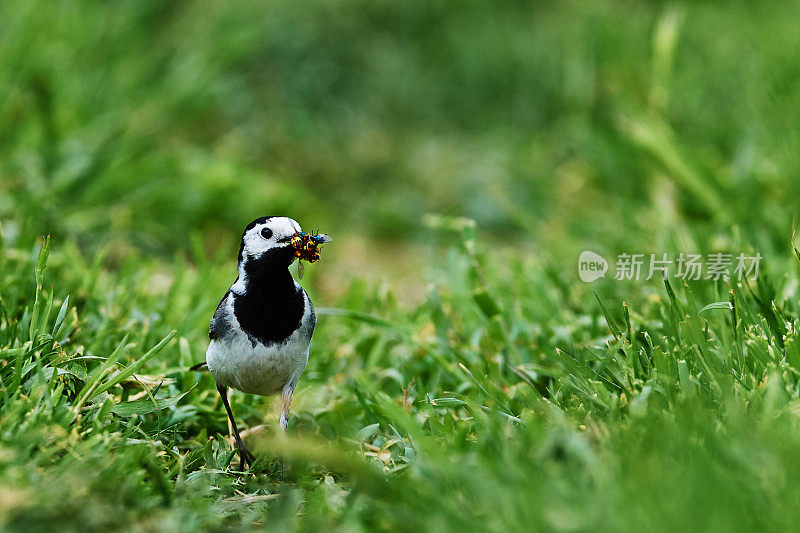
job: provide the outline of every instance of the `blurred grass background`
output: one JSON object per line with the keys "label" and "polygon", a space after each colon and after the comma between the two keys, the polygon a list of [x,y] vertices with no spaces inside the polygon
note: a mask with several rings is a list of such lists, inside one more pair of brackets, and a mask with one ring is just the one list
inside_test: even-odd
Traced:
{"label": "blurred grass background", "polygon": [[11,1],[2,6],[0,105],[4,221],[26,234],[48,231],[92,245],[112,238],[162,252],[186,247],[187,234],[239,231],[243,221],[265,212],[290,212],[307,224],[399,241],[422,240],[421,216],[428,212],[470,216],[483,229],[513,243],[525,236],[554,249],[581,239],[618,247],[682,225],[732,221],[768,242],[788,230],[799,191],[796,156],[797,42],[786,6],[720,2],[693,6],[598,2],[467,2],[462,5],[443,2],[313,2],[300,8],[294,3],[135,2],[107,5],[63,1],[52,5]]}
{"label": "blurred grass background", "polygon": [[[546,530],[780,527],[796,519],[798,369],[793,343],[797,321],[797,263],[790,246],[800,195],[798,155],[800,47],[795,28],[800,3],[486,2],[209,2],[7,2],[0,3],[0,354],[3,383],[0,515],[8,529],[74,524],[148,529],[267,525],[418,530],[482,526],[497,530],[533,525]],[[262,476],[238,477],[226,469],[230,451],[211,382],[185,371],[204,354],[208,318],[232,277],[241,228],[263,214],[283,214],[336,237],[321,263],[307,269],[307,286],[321,308],[320,326],[292,420],[296,473],[282,492],[273,485],[274,465]],[[765,257],[763,282],[753,287],[708,283],[678,288],[674,298],[659,283],[578,282],[575,262],[584,248],[612,257],[620,253],[757,251]],[[130,417],[110,410],[136,394],[126,380],[95,396],[86,388],[115,354],[129,366],[174,329],[177,337],[143,367],[156,381],[144,387],[161,401],[192,391],[178,403]],[[275,425],[268,401],[237,395],[234,406],[247,426]],[[33,263],[45,233],[53,237],[47,277],[36,291]],[[356,448],[391,472],[386,478],[352,457]],[[339,460],[311,437],[342,446]],[[477,244],[471,228],[452,217],[465,217],[477,223]],[[590,289],[595,287],[609,310],[606,316]],[[699,310],[722,300],[730,309]]]}

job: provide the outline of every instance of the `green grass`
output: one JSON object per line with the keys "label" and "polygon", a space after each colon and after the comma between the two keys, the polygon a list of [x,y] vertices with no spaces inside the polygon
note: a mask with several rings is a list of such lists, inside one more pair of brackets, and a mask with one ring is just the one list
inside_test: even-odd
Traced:
{"label": "green grass", "polygon": [[[800,303],[800,262],[792,244],[798,205],[796,3],[779,7],[720,2],[702,6],[586,3],[315,2],[180,2],[60,3],[52,6],[14,0],[0,3],[0,530],[204,530],[208,529],[673,531],[788,530],[800,521]],[[277,406],[270,400],[234,392],[231,403],[259,460],[251,472],[240,472],[211,375],[187,370],[205,356],[209,317],[235,275],[234,259],[242,226],[263,214],[287,214],[336,238],[303,280],[319,310],[308,368],[296,391],[288,436],[278,431]],[[578,280],[575,263],[585,248],[611,258],[620,253],[757,252],[764,256],[759,282]],[[280,456],[286,461],[284,480],[278,481]]]}
{"label": "green grass", "polygon": [[[208,262],[199,250],[193,265],[176,259],[168,288],[152,290],[156,279],[165,277],[162,263],[133,255],[112,271],[86,262],[74,248],[57,245],[49,256],[5,248],[0,262],[3,411],[1,419],[3,493],[0,509],[6,527],[24,529],[56,524],[188,529],[243,524],[392,529],[485,528],[618,529],[790,527],[799,517],[796,490],[800,374],[795,273],[753,289],[698,283],[676,288],[673,300],[664,288],[630,310],[606,299],[615,336],[589,288],[558,281],[537,263],[512,260],[506,269],[474,242],[469,225],[441,268],[449,281],[432,288],[427,301],[413,309],[400,309],[392,295],[354,285],[336,309],[322,308],[310,362],[297,393],[289,437],[278,437],[275,406],[258,397],[234,394],[233,407],[248,426],[266,425],[249,439],[263,455],[253,473],[239,473],[211,377],[187,371],[204,353],[207,316],[228,280],[230,261]],[[284,484],[278,484],[276,458],[283,454],[288,465]]]}

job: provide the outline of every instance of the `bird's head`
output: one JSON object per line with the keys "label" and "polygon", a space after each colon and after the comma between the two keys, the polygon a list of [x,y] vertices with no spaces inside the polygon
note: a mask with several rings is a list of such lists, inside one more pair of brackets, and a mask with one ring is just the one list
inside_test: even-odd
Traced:
{"label": "bird's head", "polygon": [[257,262],[275,267],[288,267],[298,257],[312,262],[320,257],[317,245],[332,241],[326,234],[312,235],[303,232],[298,222],[288,217],[270,216],[259,218],[253,221],[245,228],[242,237],[238,260],[241,267],[250,262]]}

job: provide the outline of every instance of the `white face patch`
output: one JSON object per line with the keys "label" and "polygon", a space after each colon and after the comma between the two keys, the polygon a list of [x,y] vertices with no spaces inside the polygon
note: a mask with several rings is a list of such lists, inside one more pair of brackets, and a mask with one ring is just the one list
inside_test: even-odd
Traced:
{"label": "white face patch", "polygon": [[[265,222],[258,224],[246,231],[243,237],[242,259],[257,258],[269,250],[287,245],[287,242],[280,243],[279,240],[290,238],[296,233],[302,231],[300,225],[293,219],[286,217],[272,217]],[[236,281],[231,288],[233,293],[242,294],[246,291],[247,281],[247,274],[242,260],[238,265],[239,275]],[[265,227],[269,232],[264,232]],[[293,257],[291,262],[295,261]]]}
{"label": "white face patch", "polygon": [[278,242],[284,239],[290,238],[296,233],[301,231],[300,225],[293,219],[286,217],[274,217],[269,219],[264,223],[255,225],[254,227],[247,231],[243,238],[244,245],[243,256],[248,257],[256,258],[260,256],[265,252],[275,247],[286,246],[286,242]]}

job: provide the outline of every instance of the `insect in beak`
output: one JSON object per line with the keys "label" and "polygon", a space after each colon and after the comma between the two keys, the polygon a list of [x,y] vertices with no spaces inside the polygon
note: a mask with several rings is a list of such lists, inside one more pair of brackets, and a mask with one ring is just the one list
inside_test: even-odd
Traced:
{"label": "insect in beak", "polygon": [[329,235],[325,234],[314,234],[316,235],[312,235],[312,240],[318,244],[319,245],[320,244],[329,243],[333,241],[333,240]]}
{"label": "insect in beak", "polygon": [[304,260],[310,263],[317,262],[320,258],[320,250],[319,245],[332,242],[332,238],[326,234],[311,234],[304,232],[299,232],[292,236],[289,242],[299,260],[298,263],[298,276],[302,278],[304,270],[302,261]]}

